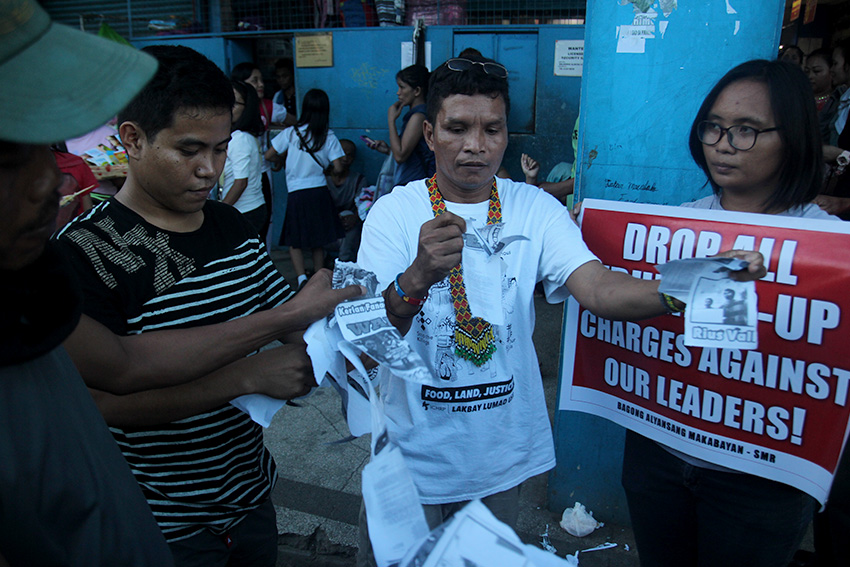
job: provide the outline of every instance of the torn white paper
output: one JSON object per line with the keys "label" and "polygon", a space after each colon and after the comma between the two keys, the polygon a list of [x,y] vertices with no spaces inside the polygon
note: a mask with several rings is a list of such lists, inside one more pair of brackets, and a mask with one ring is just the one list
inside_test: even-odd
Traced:
{"label": "torn white paper", "polygon": [[405,553],[428,533],[428,528],[415,486],[398,447],[391,445],[375,455],[362,471],[362,489],[364,501],[367,511],[367,521],[374,554],[379,567],[398,563]]}
{"label": "torn white paper", "polygon": [[399,565],[406,567],[431,567],[475,565],[487,566],[494,565],[501,567],[563,567],[570,564],[553,554],[531,545],[525,545],[511,528],[494,517],[490,511],[477,499],[468,504],[445,523],[435,529],[422,541],[411,549]]}
{"label": "torn white paper", "polygon": [[730,272],[746,268],[747,262],[730,258],[693,258],[684,260],[679,260],[656,266],[662,278],[659,290],[686,303],[684,345],[691,346],[748,349],[757,348],[757,299],[754,282],[738,282],[730,278]]}
{"label": "torn white paper", "polygon": [[377,277],[353,263],[337,262],[333,276],[333,287],[336,289],[353,284],[365,285],[369,291],[366,296],[346,301],[336,307],[335,312],[337,323],[344,339],[351,342],[369,357],[389,369],[397,376],[405,380],[420,383],[428,383],[431,378],[431,373],[420,357],[404,339],[387,318],[384,300],[378,291]]}
{"label": "torn white paper", "polygon": [[238,397],[230,402],[233,406],[249,415],[251,419],[265,428],[269,426],[275,414],[286,405],[286,401],[274,398],[261,394],[249,394]]}
{"label": "torn white paper", "polygon": [[471,311],[475,316],[480,317],[494,325],[504,325],[504,320],[501,281],[502,262],[499,256],[493,253],[493,248],[479,230],[475,228],[472,221],[467,221],[467,232],[464,236],[464,245],[462,253],[462,266],[464,286]]}

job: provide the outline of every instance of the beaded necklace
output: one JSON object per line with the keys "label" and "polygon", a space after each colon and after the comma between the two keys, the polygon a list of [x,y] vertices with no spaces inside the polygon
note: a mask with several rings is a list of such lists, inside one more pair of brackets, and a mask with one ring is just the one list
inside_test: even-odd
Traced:
{"label": "beaded necklace", "polygon": [[[462,267],[460,263],[451,270],[449,276],[450,289],[456,322],[454,334],[454,339],[456,344],[455,352],[458,356],[470,361],[477,366],[481,366],[490,359],[496,350],[495,339],[492,325],[482,318],[472,316],[464,284]],[[432,208],[435,217],[445,212],[446,208],[445,202],[437,186],[436,174],[426,181]],[[487,225],[501,223],[501,206],[494,177],[489,199]]]}

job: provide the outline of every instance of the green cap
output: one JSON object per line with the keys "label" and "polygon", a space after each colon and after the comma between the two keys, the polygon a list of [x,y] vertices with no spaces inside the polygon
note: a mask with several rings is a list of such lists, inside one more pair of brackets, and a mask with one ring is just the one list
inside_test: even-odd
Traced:
{"label": "green cap", "polygon": [[153,76],[157,67],[157,61],[145,53],[53,22],[45,11],[33,0],[0,0],[0,140],[22,143],[41,144],[64,140],[90,131],[107,122],[133,98]]}

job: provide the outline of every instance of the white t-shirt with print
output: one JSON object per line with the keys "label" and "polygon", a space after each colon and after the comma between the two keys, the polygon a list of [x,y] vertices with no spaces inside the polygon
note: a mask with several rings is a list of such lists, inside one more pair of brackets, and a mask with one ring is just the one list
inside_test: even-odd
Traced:
{"label": "white t-shirt with print", "polygon": [[[301,144],[293,126],[286,129],[272,139],[271,144],[280,155],[287,151],[285,166],[286,181],[288,192],[293,192],[299,190],[326,186],[326,180],[323,170],[333,161],[345,155],[337,138],[332,130],[328,131],[325,143],[314,155],[322,165],[320,166],[308,151],[300,149]],[[310,142],[306,126],[301,126],[299,130],[305,141]]]}
{"label": "white t-shirt with print", "polygon": [[239,130],[233,132],[227,147],[227,157],[223,173],[222,196],[226,195],[237,179],[247,179],[247,186],[234,205],[236,209],[243,213],[250,212],[264,204],[264,198],[262,192],[262,159],[258,139],[254,136],[247,132]]}
{"label": "white t-shirt with print", "polygon": [[[826,219],[839,220],[838,217],[831,215],[812,202],[801,207],[797,206],[775,214],[781,216],[788,216],[804,218]],[[712,195],[690,202],[683,203],[679,206],[691,208],[715,210],[725,210],[722,206],[718,195],[712,194]]]}
{"label": "white t-shirt with print", "polygon": [[[501,294],[504,325],[494,325],[497,349],[490,361],[479,367],[453,354],[454,311],[447,278],[433,286],[424,308],[414,319],[406,338],[434,372],[431,385],[409,384],[381,369],[380,376],[389,434],[400,447],[425,505],[478,499],[508,489],[555,466],[554,446],[532,334],[535,319],[533,297],[535,284],[542,280],[550,302],[562,301],[569,295],[563,284],[576,268],[596,258],[583,243],[579,230],[561,204],[537,187],[497,178],[504,226],[498,239],[520,234],[528,239],[509,242],[501,251]],[[416,257],[420,225],[434,217],[424,179],[399,188],[375,202],[364,224],[358,264],[376,274],[383,288],[390,284],[398,274],[408,268]],[[448,210],[481,228],[486,224],[488,201],[475,204],[446,203]]]}

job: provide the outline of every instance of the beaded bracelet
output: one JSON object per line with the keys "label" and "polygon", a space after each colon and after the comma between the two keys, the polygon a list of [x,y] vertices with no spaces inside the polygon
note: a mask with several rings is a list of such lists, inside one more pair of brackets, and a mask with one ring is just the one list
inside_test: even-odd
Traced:
{"label": "beaded bracelet", "polygon": [[424,298],[415,298],[408,295],[401,288],[399,280],[401,273],[397,275],[394,281],[395,290],[399,297],[405,302],[409,304],[421,307],[426,301],[428,297],[427,292]]}
{"label": "beaded bracelet", "polygon": [[659,292],[659,298],[663,306],[664,306],[668,313],[681,313],[685,311],[685,308],[680,308],[676,305],[673,297],[667,294]]}
{"label": "beaded bracelet", "polygon": [[388,314],[398,319],[411,319],[417,315],[421,310],[421,305],[416,311],[411,314],[407,315],[400,315],[393,311],[390,307],[390,302],[388,297],[389,287],[382,292],[382,294],[385,300],[385,308]]}

